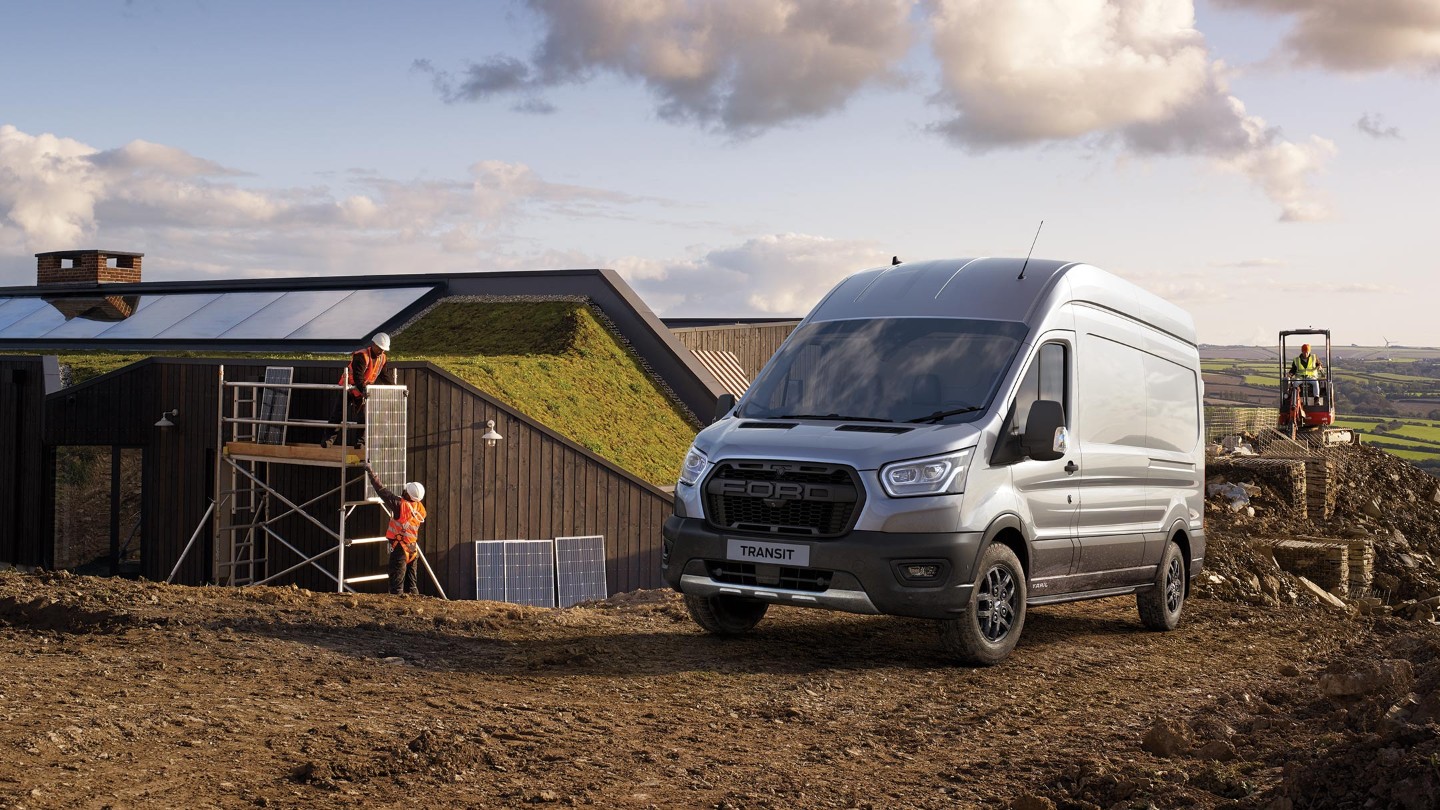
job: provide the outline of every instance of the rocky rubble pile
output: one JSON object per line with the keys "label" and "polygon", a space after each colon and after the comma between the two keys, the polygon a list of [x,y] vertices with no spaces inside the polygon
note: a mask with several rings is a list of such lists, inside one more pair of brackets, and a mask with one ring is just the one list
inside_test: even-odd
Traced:
{"label": "rocky rubble pile", "polygon": [[[1206,573],[1199,579],[1197,590],[1205,596],[1257,604],[1311,602],[1354,613],[1392,615],[1419,621],[1431,621],[1440,610],[1440,492],[1436,479],[1394,455],[1366,446],[1341,446],[1324,451],[1335,463],[1330,486],[1336,489],[1335,511],[1328,521],[1299,516],[1291,505],[1295,496],[1283,474],[1224,458],[1212,459],[1207,469],[1206,521],[1207,543]],[[1334,595],[1280,569],[1271,551],[1275,542],[1297,538],[1347,540],[1364,539],[1375,547],[1371,592]]]}

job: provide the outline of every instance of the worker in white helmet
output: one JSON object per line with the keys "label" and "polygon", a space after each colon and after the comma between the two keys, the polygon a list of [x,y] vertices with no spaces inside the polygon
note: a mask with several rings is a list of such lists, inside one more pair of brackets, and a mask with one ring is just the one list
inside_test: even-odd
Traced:
{"label": "worker in white helmet", "polygon": [[[348,434],[357,447],[364,447],[365,404],[369,394],[369,386],[378,382],[385,385],[396,385],[395,370],[387,366],[390,337],[385,332],[378,332],[372,338],[369,345],[353,353],[349,364],[342,373],[338,384],[351,386],[343,404],[337,406],[331,421],[340,422],[343,415],[349,421],[358,423],[359,427],[351,428]],[[338,429],[322,441],[322,447],[329,447],[340,439]]]}
{"label": "worker in white helmet", "polygon": [[424,486],[417,482],[406,483],[403,488],[403,496],[397,496],[383,485],[367,460],[364,465],[373,487],[391,516],[385,537],[390,541],[389,580],[389,593],[394,594],[418,594],[418,573],[419,559],[418,534],[420,526],[426,518],[426,510],[422,503],[425,493]]}

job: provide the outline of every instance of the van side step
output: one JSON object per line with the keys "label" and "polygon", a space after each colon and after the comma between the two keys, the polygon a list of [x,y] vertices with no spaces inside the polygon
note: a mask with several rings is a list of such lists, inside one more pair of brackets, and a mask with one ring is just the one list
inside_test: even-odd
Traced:
{"label": "van side step", "polygon": [[1098,590],[1085,591],[1070,593],[1028,597],[1026,601],[1027,606],[1039,606],[1065,603],[1090,599],[1127,595],[1154,586],[1150,584],[1145,584]]}

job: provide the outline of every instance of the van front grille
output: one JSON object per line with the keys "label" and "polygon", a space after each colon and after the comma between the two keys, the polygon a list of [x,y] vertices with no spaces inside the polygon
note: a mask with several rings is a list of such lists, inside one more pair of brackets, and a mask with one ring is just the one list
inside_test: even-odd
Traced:
{"label": "van front grille", "polygon": [[704,489],[708,523],[719,529],[774,535],[824,538],[842,535],[852,526],[863,500],[863,491],[853,470],[841,465],[770,461],[721,461],[707,480]]}

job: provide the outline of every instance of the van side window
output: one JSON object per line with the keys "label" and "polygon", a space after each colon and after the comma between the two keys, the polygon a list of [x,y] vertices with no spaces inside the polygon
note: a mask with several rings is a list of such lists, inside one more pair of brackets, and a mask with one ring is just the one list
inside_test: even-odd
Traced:
{"label": "van side window", "polygon": [[1017,392],[1015,403],[1015,416],[1012,426],[1012,435],[1023,435],[1031,406],[1035,401],[1043,400],[1059,401],[1065,408],[1068,424],[1070,409],[1066,394],[1066,373],[1067,353],[1065,345],[1060,343],[1049,343],[1042,346],[1027,372]]}

